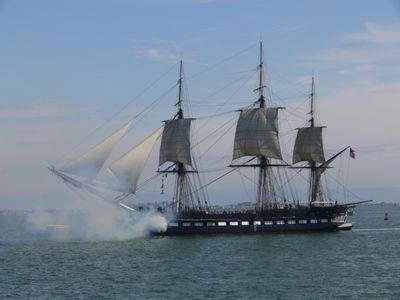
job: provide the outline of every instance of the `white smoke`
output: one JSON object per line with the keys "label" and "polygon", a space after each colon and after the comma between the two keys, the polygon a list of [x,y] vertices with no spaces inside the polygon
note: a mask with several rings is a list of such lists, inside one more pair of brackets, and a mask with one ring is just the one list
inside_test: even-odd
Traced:
{"label": "white smoke", "polygon": [[[101,143],[99,147],[106,147],[101,151],[89,150],[77,160],[73,161],[69,167],[75,175],[68,176],[51,169],[54,173],[72,187],[76,194],[80,196],[80,201],[70,201],[71,205],[66,204],[67,211],[54,211],[36,212],[29,215],[28,222],[31,226],[31,230],[34,234],[38,234],[47,238],[59,240],[85,240],[89,241],[108,240],[124,240],[147,236],[153,231],[158,232],[167,230],[167,221],[165,217],[158,213],[154,212],[148,212],[144,213],[129,210],[121,206],[110,197],[109,201],[103,200],[102,197],[106,197],[107,193],[102,193],[100,197],[95,197],[91,189],[84,188],[80,189],[79,181],[85,183],[89,178],[81,178],[81,175],[90,175],[91,180],[92,175],[99,172],[97,163],[92,164],[94,158],[96,162],[100,159],[106,159],[117,138],[111,141],[109,137]],[[114,186],[113,182],[113,178],[107,176],[100,181],[105,187]],[[102,192],[102,188],[98,186],[99,192]],[[116,136],[119,139],[122,135],[122,131],[120,135]]]}
{"label": "white smoke", "polygon": [[133,212],[121,207],[116,203],[111,203],[101,200],[87,199],[87,201],[82,202],[82,206],[63,211],[40,211],[29,214],[28,219],[28,223],[31,227],[29,231],[43,238],[60,241],[71,241],[75,240],[86,241],[102,241],[125,240],[149,236],[150,232],[161,232],[166,230],[168,221],[166,217],[156,212]]}

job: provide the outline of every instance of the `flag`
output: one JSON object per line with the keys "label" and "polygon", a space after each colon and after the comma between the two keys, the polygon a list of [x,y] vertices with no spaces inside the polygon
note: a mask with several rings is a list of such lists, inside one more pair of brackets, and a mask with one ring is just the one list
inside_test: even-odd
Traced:
{"label": "flag", "polygon": [[350,157],[354,159],[356,158],[355,152],[357,152],[351,148],[350,149]]}

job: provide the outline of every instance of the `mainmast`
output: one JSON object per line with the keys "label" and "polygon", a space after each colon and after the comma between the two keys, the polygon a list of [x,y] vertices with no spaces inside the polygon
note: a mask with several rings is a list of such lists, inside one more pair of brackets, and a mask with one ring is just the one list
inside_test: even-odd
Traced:
{"label": "mainmast", "polygon": [[315,93],[314,86],[314,77],[312,77],[311,89],[310,98],[310,110],[309,115],[310,113],[311,118],[309,122],[310,122],[310,127],[314,127],[314,97]]}
{"label": "mainmast", "polygon": [[264,84],[264,75],[263,64],[264,66],[263,57],[263,51],[262,42],[260,42],[260,53],[258,69],[259,71],[259,86],[257,89],[259,92],[259,97],[258,101],[259,103],[259,107],[261,108],[265,107],[264,88],[266,87]]}
{"label": "mainmast", "polygon": [[[267,170],[269,162],[268,158],[264,156],[260,156],[258,160],[259,166],[259,171],[257,191],[257,200],[256,207],[261,210],[267,205]],[[265,89],[264,80],[264,73],[263,66],[264,68],[263,55],[263,51],[262,42],[260,42],[260,53],[258,69],[259,69],[259,85],[258,89],[259,95],[258,101],[259,105],[259,108],[264,108],[265,106],[264,87]]]}
{"label": "mainmast", "polygon": [[183,97],[183,63],[181,59],[180,64],[180,73],[178,83],[179,88],[178,95],[178,100],[176,104],[174,104],[178,107],[177,118],[178,119],[183,119],[183,111],[182,107]]}
{"label": "mainmast", "polygon": [[[177,213],[181,212],[184,207],[183,199],[182,195],[183,193],[184,183],[186,175],[185,168],[184,164],[181,162],[176,163],[176,170],[177,174],[174,200],[175,206],[175,212]],[[182,105],[183,99],[183,64],[181,59],[180,62],[180,73],[178,83],[179,87],[178,96],[178,100],[176,104],[178,111],[175,118],[179,120],[184,118],[183,113]]]}
{"label": "mainmast", "polygon": [[233,167],[255,167],[259,168],[257,188],[257,197],[256,210],[262,210],[270,206],[277,204],[277,199],[275,191],[276,180],[273,175],[270,160],[275,159],[282,160],[282,156],[280,148],[278,124],[278,112],[281,107],[266,107],[264,92],[265,87],[264,82],[264,67],[262,43],[260,41],[260,58],[258,66],[259,76],[259,81],[258,88],[254,90],[258,92],[258,99],[255,103],[259,107],[242,109],[238,121],[235,134],[233,160],[246,156],[251,156],[258,159],[256,164],[229,165]]}
{"label": "mainmast", "polygon": [[[315,161],[309,161],[310,171],[309,193],[309,203],[311,204],[317,201],[317,199],[320,193],[320,176],[318,170],[318,168]],[[313,75],[311,84],[310,103],[310,119],[309,121],[311,129],[315,127],[314,116],[314,98],[315,92],[314,81],[314,77]]]}

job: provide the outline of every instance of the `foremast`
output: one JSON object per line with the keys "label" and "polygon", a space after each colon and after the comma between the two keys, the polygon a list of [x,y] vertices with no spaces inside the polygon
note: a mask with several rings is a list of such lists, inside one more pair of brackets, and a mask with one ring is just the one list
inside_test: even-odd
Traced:
{"label": "foremast", "polygon": [[[188,173],[197,173],[192,164],[190,140],[190,130],[191,122],[193,119],[184,117],[183,104],[184,97],[183,86],[183,63],[181,59],[180,64],[180,70],[178,82],[178,99],[175,105],[177,107],[177,111],[173,119],[165,122],[165,126],[161,142],[159,166],[168,161],[175,164],[163,170],[159,170],[160,173],[175,173],[176,175],[174,194],[172,203],[174,212],[178,214],[195,206],[193,198],[195,196],[192,188],[192,184],[189,179]],[[200,210],[201,204],[200,199],[197,199],[197,205]],[[187,169],[189,165],[192,169]]]}

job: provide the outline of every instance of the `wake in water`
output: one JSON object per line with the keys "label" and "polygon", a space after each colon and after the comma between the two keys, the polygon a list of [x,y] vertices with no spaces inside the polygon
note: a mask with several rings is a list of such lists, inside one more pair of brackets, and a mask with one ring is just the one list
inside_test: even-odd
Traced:
{"label": "wake in water", "polygon": [[400,228],[365,228],[361,229],[354,229],[352,230],[357,232],[360,231],[400,231]]}

